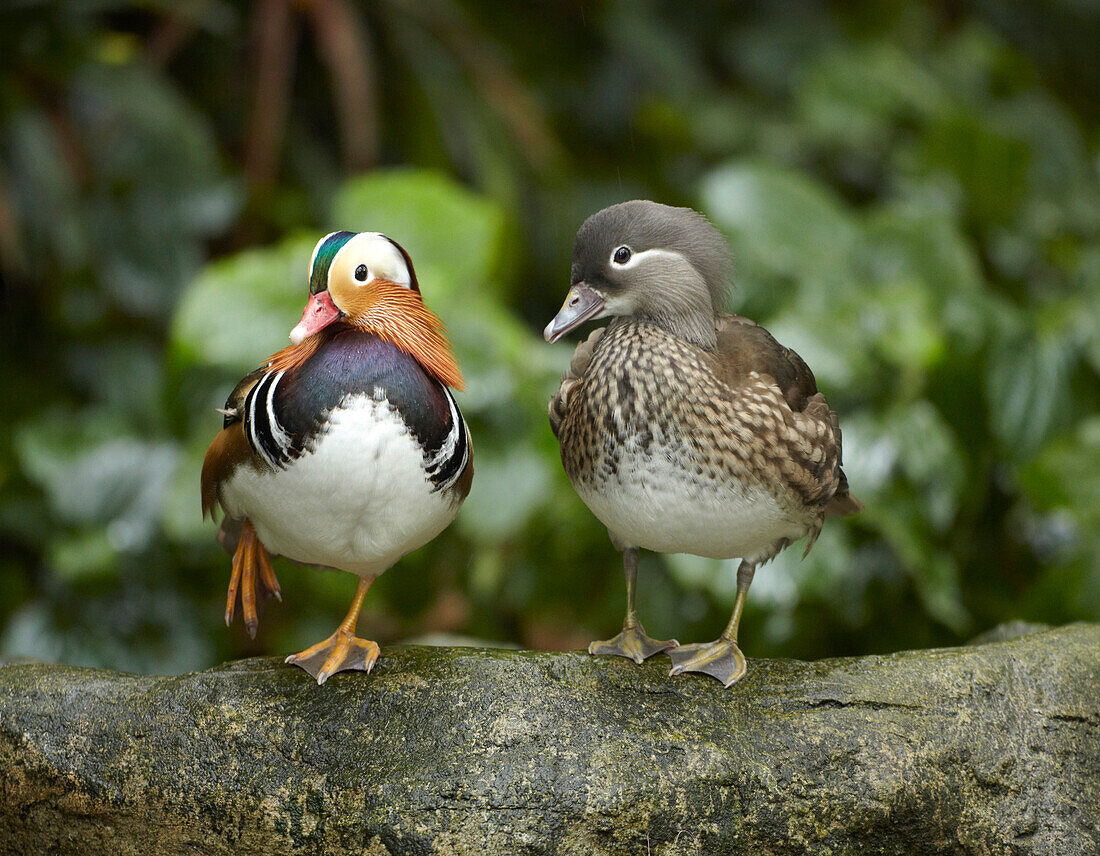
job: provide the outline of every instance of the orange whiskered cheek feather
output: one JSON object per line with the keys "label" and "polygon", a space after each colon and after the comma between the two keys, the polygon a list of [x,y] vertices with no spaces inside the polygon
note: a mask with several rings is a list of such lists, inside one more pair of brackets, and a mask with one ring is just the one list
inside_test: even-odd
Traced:
{"label": "orange whiskered cheek feather", "polygon": [[[376,280],[361,286],[334,286],[333,300],[344,315],[343,321],[348,325],[380,336],[414,357],[429,374],[444,384],[460,391],[465,391],[465,384],[447,338],[441,320],[424,305],[419,293],[398,284]],[[299,344],[286,347],[272,356],[269,363],[271,369],[277,371],[300,367],[341,328],[339,322],[310,335]]]}
{"label": "orange whiskered cheek feather", "polygon": [[310,335],[297,345],[290,345],[275,353],[268,361],[269,368],[273,371],[285,371],[298,368],[311,358],[321,345],[331,338],[334,331],[334,327],[326,327],[314,334]]}
{"label": "orange whiskered cheek feather", "polygon": [[418,292],[394,283],[376,280],[356,290],[344,311],[348,322],[361,329],[376,333],[414,357],[428,373],[444,384],[460,391],[465,391],[465,384],[447,338],[442,321],[425,306]]}

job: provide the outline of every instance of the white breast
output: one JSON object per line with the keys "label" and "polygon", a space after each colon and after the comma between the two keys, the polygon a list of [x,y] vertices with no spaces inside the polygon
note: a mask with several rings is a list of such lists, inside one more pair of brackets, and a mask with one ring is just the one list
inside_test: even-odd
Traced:
{"label": "white breast", "polygon": [[380,574],[407,553],[430,541],[454,519],[459,506],[435,488],[425,473],[422,451],[396,412],[385,402],[363,395],[350,396],[330,416],[330,426],[312,448],[282,471],[240,466],[223,487],[222,500],[230,516],[250,518],[263,544],[272,552],[300,562],[337,568],[364,576]]}
{"label": "white breast", "polygon": [[807,533],[804,523],[790,519],[771,494],[762,487],[744,483],[694,480],[668,456],[626,453],[620,461],[617,475],[598,484],[574,483],[579,496],[615,537],[629,545],[666,553],[689,553],[710,558],[743,558],[751,561],[785,538],[793,541]]}

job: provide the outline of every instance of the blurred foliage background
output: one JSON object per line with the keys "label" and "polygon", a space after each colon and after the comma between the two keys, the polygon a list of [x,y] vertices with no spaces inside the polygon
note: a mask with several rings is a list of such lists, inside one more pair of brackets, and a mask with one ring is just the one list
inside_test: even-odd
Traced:
{"label": "blurred foliage background", "polygon": [[[844,426],[846,469],[866,512],[828,525],[808,559],[792,548],[757,575],[741,632],[749,654],[814,657],[956,643],[1009,618],[1056,622],[1100,619],[1100,83],[1098,6],[1084,0],[954,2],[628,2],[349,0],[19,1],[0,8],[0,264],[3,274],[0,466],[0,653],[172,673],[243,655],[294,651],[332,632],[355,588],[352,577],[277,564],[286,602],[267,606],[256,641],[221,623],[229,564],[199,512],[198,468],[232,383],[284,343],[304,304],[309,251],[319,235],[336,228],[386,231],[412,253],[427,301],[447,322],[470,388],[459,400],[475,434],[477,478],[455,526],[384,576],[368,598],[361,629],[384,643],[443,632],[544,648],[574,648],[616,632],[624,602],[619,556],[563,476],[544,410],[573,345],[546,346],[539,334],[566,292],[572,236],[583,218],[604,205],[638,196],[700,208],[727,234],[737,257],[733,308],[762,322],[809,361]],[[639,613],[654,636],[709,640],[724,626],[733,597],[735,563],[645,555],[640,576]]]}

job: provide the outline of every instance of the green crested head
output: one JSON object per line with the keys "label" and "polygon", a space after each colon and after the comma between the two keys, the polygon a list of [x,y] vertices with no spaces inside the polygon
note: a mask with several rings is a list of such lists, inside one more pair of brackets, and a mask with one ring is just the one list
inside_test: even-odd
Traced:
{"label": "green crested head", "polygon": [[356,233],[349,231],[337,231],[327,235],[318,242],[314,249],[310,264],[309,289],[311,294],[317,294],[327,289],[330,266],[337,253]]}

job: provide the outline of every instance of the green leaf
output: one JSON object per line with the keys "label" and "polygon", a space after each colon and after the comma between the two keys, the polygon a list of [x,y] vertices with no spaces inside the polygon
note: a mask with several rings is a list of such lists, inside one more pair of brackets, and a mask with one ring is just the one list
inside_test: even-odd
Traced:
{"label": "green leaf", "polygon": [[879,532],[898,557],[915,584],[922,606],[927,613],[957,633],[964,633],[970,627],[971,617],[963,603],[960,584],[958,560],[951,553],[937,548],[930,532],[924,524],[924,515],[916,497],[906,497],[903,492],[895,492],[889,502],[867,507],[862,513],[864,525],[870,525]]}
{"label": "green leaf", "polygon": [[394,169],[375,171],[350,181],[339,190],[332,205],[333,229],[382,232],[405,248],[412,258],[426,302],[431,306],[454,305],[471,295],[500,293],[500,285],[495,276],[501,262],[506,222],[502,208],[487,197],[474,193],[443,174],[420,169]]}
{"label": "green leaf", "polygon": [[[104,527],[104,539],[117,552],[138,552],[150,544],[156,533],[161,504],[177,461],[178,451],[174,443],[153,441],[118,433],[116,420],[108,413],[86,415],[80,419],[60,410],[53,410],[18,427],[15,437],[15,449],[23,472],[44,491],[51,513],[64,525],[82,527]],[[92,543],[100,543],[100,535],[88,535]]]}
{"label": "green leaf", "polygon": [[1016,217],[1027,192],[1032,155],[1031,149],[1025,140],[991,116],[960,110],[944,117],[930,126],[925,136],[923,157],[929,171],[943,170],[953,176],[964,191],[972,218],[986,226],[1009,223]]}
{"label": "green leaf", "polygon": [[119,65],[88,64],[74,78],[71,85],[82,150],[89,163],[90,184],[85,212],[88,231],[95,248],[92,259],[103,286],[124,311],[150,317],[165,315],[173,307],[176,295],[197,268],[202,258],[202,239],[225,226],[237,210],[239,199],[235,184],[225,178],[211,127],[165,82],[139,62]]}
{"label": "green leaf", "polygon": [[1030,230],[1037,236],[1059,238],[1069,228],[1088,233],[1100,228],[1100,183],[1083,134],[1068,111],[1046,92],[1031,90],[995,108],[998,121],[1029,144],[1031,156],[1029,207]]}
{"label": "green leaf", "polygon": [[1070,410],[1071,396],[1070,381],[1074,363],[1074,343],[1056,334],[1040,334],[1032,330],[1022,330],[1014,333],[1002,333],[994,344],[989,358],[985,390],[993,434],[1016,459],[1026,459],[1038,450],[1058,425],[1063,424]]}
{"label": "green leaf", "polygon": [[1086,357],[1094,372],[1100,377],[1100,242],[1083,255],[1077,277],[1077,289],[1081,294],[1081,306],[1075,314],[1079,330],[1078,334],[1083,342]]}
{"label": "green leaf", "polygon": [[688,590],[700,590],[708,592],[717,602],[727,607],[732,607],[736,594],[736,580],[737,570],[740,563],[740,559],[714,559],[683,553],[681,554],[665,554],[665,562],[675,580]]}
{"label": "green leaf", "polygon": [[160,509],[160,526],[166,537],[178,543],[212,543],[216,526],[201,514],[200,475],[206,449],[218,424],[212,426],[211,435],[196,434],[180,453],[177,464],[169,480],[169,484]]}
{"label": "green leaf", "polygon": [[730,238],[739,275],[739,285],[748,291],[765,289],[768,279],[792,279],[812,292],[818,305],[824,306],[830,299],[822,283],[832,288],[851,288],[852,273],[851,262],[852,252],[858,238],[858,226],[839,201],[823,186],[805,175],[768,164],[736,161],[717,168],[704,179],[701,191],[703,210]]}
{"label": "green leaf", "polygon": [[1091,537],[1100,543],[1100,416],[1093,415],[1082,420],[1072,431],[1051,441],[1020,473],[1020,483],[1033,507],[1043,511],[1066,510],[1079,525],[1091,531]]}
{"label": "green leaf", "polygon": [[266,357],[287,345],[289,332],[298,321],[308,296],[307,276],[311,253],[317,237],[298,236],[287,239],[273,247],[246,251],[211,264],[202,270],[183,295],[172,324],[171,345],[174,357],[184,366],[210,366],[244,374],[261,363]]}
{"label": "green leaf", "polygon": [[937,531],[947,531],[953,523],[960,500],[967,483],[967,469],[965,456],[951,428],[932,404],[924,399],[908,404],[899,406],[884,414],[880,427],[881,435],[889,439],[896,447],[899,470],[921,493],[924,505],[923,515]]}
{"label": "green leaf", "polygon": [[23,109],[8,118],[8,129],[4,135],[11,172],[4,176],[5,181],[11,180],[13,193],[18,202],[30,254],[40,260],[38,267],[54,268],[70,275],[88,263],[93,245],[82,212],[77,180],[65,157],[64,144],[43,111]]}
{"label": "green leaf", "polygon": [[60,577],[69,580],[109,575],[117,572],[120,551],[104,528],[95,528],[85,530],[75,535],[57,535],[49,543],[46,558],[49,567]]}
{"label": "green leaf", "polygon": [[64,354],[69,376],[94,395],[97,401],[118,412],[128,414],[131,420],[144,426],[156,425],[162,422],[164,375],[162,347],[129,337],[119,337],[112,340],[97,342],[93,345],[75,344]]}
{"label": "green leaf", "polygon": [[822,136],[825,140],[855,147],[885,144],[903,121],[910,121],[941,109],[945,97],[938,80],[894,44],[882,40],[827,50],[803,70],[796,85],[796,97],[800,111],[811,131]]}
{"label": "green leaf", "polygon": [[532,450],[517,446],[505,451],[503,455],[483,450],[475,458],[475,476],[473,485],[458,521],[459,530],[479,541],[491,542],[518,535],[521,528],[543,503],[551,482],[548,461]]}
{"label": "green leaf", "polygon": [[931,296],[914,280],[897,280],[883,283],[866,294],[860,326],[872,334],[867,337],[886,362],[907,373],[923,373],[944,358],[947,352],[945,341],[931,305]]}
{"label": "green leaf", "polygon": [[903,206],[891,206],[874,211],[867,219],[865,236],[859,248],[859,269],[865,277],[887,291],[900,289],[921,296],[915,299],[921,304],[935,330],[948,330],[957,347],[968,353],[978,349],[985,336],[987,310],[979,259],[963,234],[949,217],[908,210]]}

